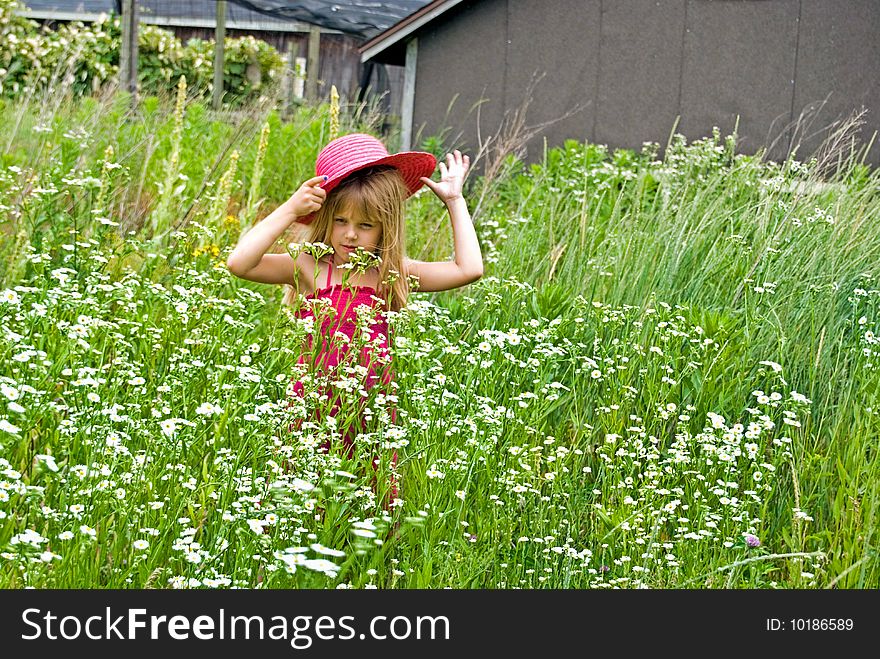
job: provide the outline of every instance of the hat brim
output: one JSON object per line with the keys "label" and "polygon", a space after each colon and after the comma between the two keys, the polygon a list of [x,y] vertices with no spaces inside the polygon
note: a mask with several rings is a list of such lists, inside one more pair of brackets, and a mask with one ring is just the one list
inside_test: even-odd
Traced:
{"label": "hat brim", "polygon": [[[434,155],[426,152],[415,152],[411,151],[392,154],[382,158],[359,165],[326,181],[320,185],[328,194],[346,178],[355,172],[372,167],[384,165],[389,165],[394,167],[400,172],[410,196],[419,190],[424,184],[421,177],[430,177],[434,172],[437,162]],[[314,220],[316,212],[296,219],[297,223],[309,224]]]}

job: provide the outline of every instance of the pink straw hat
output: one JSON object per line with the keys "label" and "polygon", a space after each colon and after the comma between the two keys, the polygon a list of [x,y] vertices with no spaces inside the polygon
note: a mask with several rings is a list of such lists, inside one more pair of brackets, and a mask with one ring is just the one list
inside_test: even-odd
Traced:
{"label": "pink straw hat", "polygon": [[[422,177],[430,177],[436,166],[436,159],[432,154],[424,152],[402,152],[390,155],[382,142],[371,135],[355,133],[337,138],[326,145],[319,154],[316,163],[316,175],[329,177],[320,187],[328,193],[353,172],[369,167],[381,165],[389,165],[398,169],[411,195],[423,186]],[[308,224],[314,219],[316,213],[298,218],[298,222]]]}

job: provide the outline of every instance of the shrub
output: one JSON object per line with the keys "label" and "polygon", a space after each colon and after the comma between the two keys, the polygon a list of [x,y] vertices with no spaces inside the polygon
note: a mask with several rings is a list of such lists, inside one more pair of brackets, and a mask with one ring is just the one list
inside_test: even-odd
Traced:
{"label": "shrub", "polygon": [[[77,97],[94,93],[102,86],[114,82],[119,70],[121,35],[120,17],[116,16],[103,17],[94,23],[70,22],[53,31],[15,13],[19,5],[18,0],[0,0],[0,95],[11,98],[52,86],[57,79]],[[138,82],[141,93],[171,92],[182,74],[202,97],[212,93],[214,42],[194,38],[185,45],[171,32],[151,25],[140,25],[138,37]],[[236,105],[259,95],[265,84],[278,78],[284,60],[276,49],[267,43],[249,36],[225,40],[224,76],[225,102]]]}

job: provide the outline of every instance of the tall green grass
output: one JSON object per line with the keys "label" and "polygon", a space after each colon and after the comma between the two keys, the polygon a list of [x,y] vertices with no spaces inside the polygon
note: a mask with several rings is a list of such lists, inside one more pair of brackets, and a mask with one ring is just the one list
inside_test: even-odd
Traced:
{"label": "tall green grass", "polygon": [[[660,160],[652,148],[637,153],[570,141],[533,166],[511,161],[500,178],[471,180],[469,197],[483,200],[474,216],[488,271],[477,285],[441,294],[414,294],[407,308],[391,316],[396,389],[360,391],[364,373],[353,367],[330,384],[345,395],[344,412],[331,419],[321,377],[304,377],[295,367],[312,326],[281,304],[281,290],[235,279],[223,265],[242,228],[284,200],[310,173],[330,129],[326,109],[303,107],[285,123],[267,106],[229,117],[190,101],[175,120],[173,99],[149,99],[134,112],[123,97],[4,104],[0,182],[0,352],[0,582],[6,587],[646,587],[863,588],[877,586],[877,349],[878,175],[848,154],[830,175],[826,160],[774,163],[735,152],[735,139],[714,135],[688,145],[676,136]],[[417,259],[450,257],[451,233],[440,202],[423,191],[408,203],[408,253]],[[352,455],[319,451],[360,414],[369,419]],[[340,132],[374,129],[362,115],[347,114]],[[167,167],[179,152],[179,188],[168,197]],[[305,398],[292,399],[289,383],[303,379]],[[393,471],[400,485],[400,498],[387,504]]]}

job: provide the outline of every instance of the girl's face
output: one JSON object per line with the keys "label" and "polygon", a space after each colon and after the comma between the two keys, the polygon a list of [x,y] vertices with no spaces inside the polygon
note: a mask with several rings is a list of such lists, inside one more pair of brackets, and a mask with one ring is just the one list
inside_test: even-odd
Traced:
{"label": "girl's face", "polygon": [[332,220],[331,246],[335,253],[335,261],[339,264],[347,262],[350,254],[360,247],[369,252],[375,254],[379,246],[382,235],[382,227],[378,223],[363,216],[358,209],[351,204],[343,204]]}

